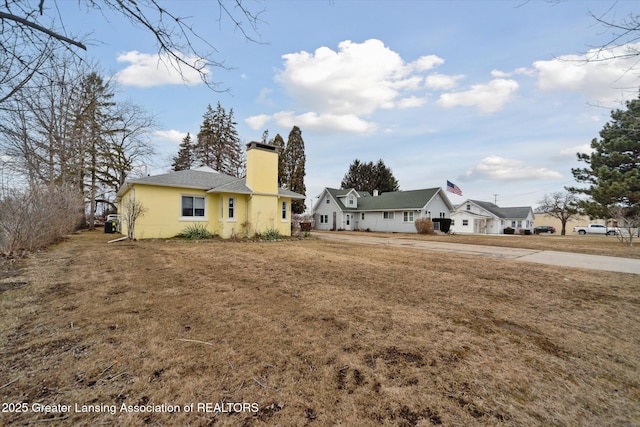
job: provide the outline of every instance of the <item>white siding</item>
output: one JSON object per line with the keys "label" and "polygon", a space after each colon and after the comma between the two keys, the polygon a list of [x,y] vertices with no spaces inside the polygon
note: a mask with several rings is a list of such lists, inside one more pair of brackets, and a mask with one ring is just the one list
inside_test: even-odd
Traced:
{"label": "white siding", "polygon": [[[323,192],[315,210],[315,228],[321,230],[331,230],[333,227],[333,220],[334,212],[337,216],[337,223],[336,228],[340,228],[341,224],[342,216],[340,209],[333,199],[331,198],[327,192]],[[320,219],[322,215],[326,215],[327,223],[321,223]],[[330,203],[326,203],[328,199]]]}

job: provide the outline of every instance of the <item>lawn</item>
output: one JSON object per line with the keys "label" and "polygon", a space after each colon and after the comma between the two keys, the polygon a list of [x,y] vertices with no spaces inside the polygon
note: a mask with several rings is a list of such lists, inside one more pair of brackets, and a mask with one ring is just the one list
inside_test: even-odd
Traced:
{"label": "lawn", "polygon": [[[361,425],[640,425],[640,281],[636,275],[562,268],[469,256],[322,241],[242,242],[157,240],[106,244],[111,235],[87,231],[29,259],[22,271],[0,271],[0,404],[0,426],[49,421],[45,425]],[[27,413],[14,412],[24,404]]]}

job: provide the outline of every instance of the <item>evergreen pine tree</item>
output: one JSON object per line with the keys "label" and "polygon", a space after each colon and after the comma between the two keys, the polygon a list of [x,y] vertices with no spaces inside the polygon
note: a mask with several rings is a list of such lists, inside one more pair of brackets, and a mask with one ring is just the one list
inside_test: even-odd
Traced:
{"label": "evergreen pine tree", "polygon": [[[304,178],[306,174],[305,168],[306,158],[304,150],[304,142],[301,135],[301,131],[297,126],[293,126],[288,139],[284,153],[285,171],[284,175],[286,184],[285,187],[292,191],[305,195],[306,189],[304,182]],[[292,213],[300,214],[305,211],[305,200],[292,200]]]}
{"label": "evergreen pine tree", "polygon": [[350,166],[341,183],[341,188],[354,188],[360,191],[368,191],[371,195],[375,189],[381,192],[390,192],[399,190],[399,184],[393,175],[391,169],[387,167],[381,158],[375,165],[373,162],[363,163],[357,158]]}
{"label": "evergreen pine tree", "polygon": [[271,142],[270,140],[270,144],[275,146],[278,154],[278,186],[283,187],[288,184],[288,181],[286,171],[285,145],[285,142],[281,135],[277,134]]}
{"label": "evergreen pine tree", "polygon": [[223,158],[223,168],[222,172],[233,176],[240,177],[244,175],[245,165],[243,150],[240,143],[240,139],[236,128],[237,124],[234,120],[234,113],[233,109],[229,109],[229,114],[225,116],[223,108],[220,148],[220,154]]}
{"label": "evergreen pine tree", "polygon": [[174,171],[186,170],[191,169],[194,164],[194,144],[189,133],[184,137],[179,147],[179,150],[177,156],[173,158],[172,169]]}
{"label": "evergreen pine tree", "polygon": [[218,101],[216,109],[212,109],[211,105],[208,105],[207,110],[203,116],[203,122],[197,137],[197,143],[195,147],[195,157],[197,161],[218,171],[229,175],[238,177],[242,176],[244,163],[243,154],[236,128],[237,123],[233,120],[233,108],[228,114]]}
{"label": "evergreen pine tree", "polygon": [[600,139],[594,138],[590,144],[593,150],[590,154],[584,153],[577,153],[578,160],[586,163],[588,167],[571,169],[576,181],[589,185],[585,188],[568,188],[571,192],[585,194],[589,198],[579,203],[584,212],[592,217],[603,218],[616,218],[631,228],[640,226],[640,131],[640,97],[626,102],[626,110],[616,110],[611,112],[611,121],[605,124],[600,133]]}
{"label": "evergreen pine tree", "polygon": [[209,104],[205,113],[203,116],[203,121],[200,127],[200,130],[197,136],[197,141],[194,148],[194,159],[196,163],[211,167],[217,170],[218,165],[214,164],[214,148],[215,142],[218,137],[219,133],[216,127],[216,113]]}

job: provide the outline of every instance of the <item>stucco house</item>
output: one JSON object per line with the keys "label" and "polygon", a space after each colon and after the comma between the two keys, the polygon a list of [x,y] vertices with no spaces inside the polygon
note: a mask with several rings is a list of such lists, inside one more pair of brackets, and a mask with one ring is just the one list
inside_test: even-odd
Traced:
{"label": "stucco house", "polygon": [[420,218],[431,218],[434,222],[434,228],[439,229],[441,219],[448,219],[453,206],[444,192],[441,188],[434,188],[405,191],[388,192],[379,194],[375,191],[373,195],[353,189],[340,189],[324,188],[313,208],[316,229],[323,230],[364,230],[386,232],[397,232],[416,233],[414,222]]}
{"label": "stucco house", "polygon": [[530,206],[518,207],[500,207],[490,202],[487,202],[469,199],[455,208],[451,215],[452,222],[451,227],[451,231],[455,233],[496,234],[503,234],[505,228],[509,227],[514,229],[516,235],[527,230],[532,233],[534,226],[534,215],[533,210]]}
{"label": "stucco house", "polygon": [[[207,167],[127,180],[117,194],[117,200],[121,211],[133,201],[140,203],[146,211],[135,223],[134,237],[138,239],[147,238],[166,238],[175,236],[191,225],[198,224],[203,225],[212,233],[224,238],[250,236],[272,229],[278,230],[282,236],[291,235],[291,200],[304,199],[303,195],[278,187],[278,155],[275,146],[256,142],[247,143],[246,162],[246,178],[239,178],[223,174]],[[122,233],[127,234],[126,223],[122,223]]]}

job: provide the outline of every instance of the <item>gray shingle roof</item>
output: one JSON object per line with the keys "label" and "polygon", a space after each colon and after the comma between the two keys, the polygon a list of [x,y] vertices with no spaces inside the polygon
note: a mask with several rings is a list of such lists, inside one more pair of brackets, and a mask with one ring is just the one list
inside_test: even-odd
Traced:
{"label": "gray shingle roof", "polygon": [[342,210],[361,211],[398,210],[405,209],[418,210],[423,208],[434,196],[441,188],[433,188],[416,190],[391,192],[383,193],[375,197],[365,192],[357,192],[361,196],[357,202],[357,208],[347,207],[343,204],[339,197],[344,196],[354,189],[335,189],[328,188],[326,189],[336,201]]}
{"label": "gray shingle roof", "polygon": [[532,208],[530,206],[516,207],[499,207],[491,202],[487,202],[474,200],[468,200],[475,204],[493,214],[499,218],[507,219],[518,218],[526,218]]}
{"label": "gray shingle roof", "polygon": [[[185,170],[127,180],[125,184],[120,190],[118,194],[129,185],[134,184],[154,185],[159,186],[188,188],[204,190],[210,193],[216,193],[220,192],[244,194],[252,194],[253,192],[246,184],[245,179],[230,176],[213,170],[209,168],[197,168],[199,169]],[[296,193],[292,191],[279,188],[278,195],[291,198],[304,199],[304,195]]]}

